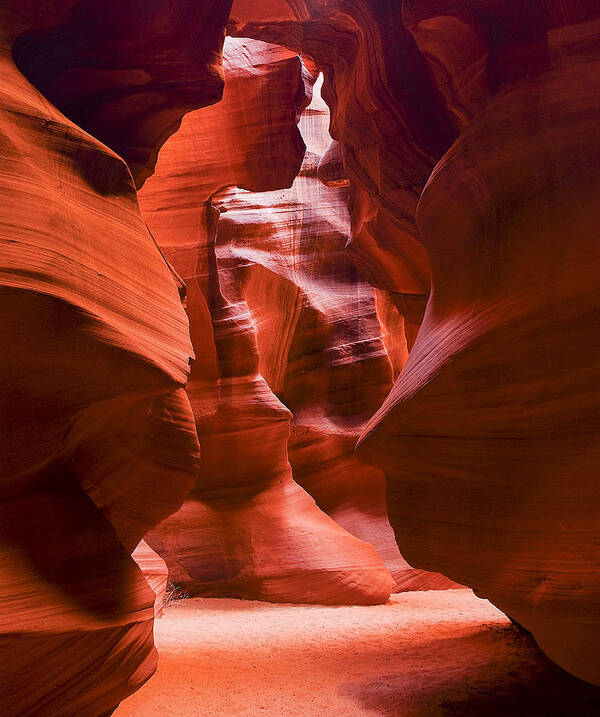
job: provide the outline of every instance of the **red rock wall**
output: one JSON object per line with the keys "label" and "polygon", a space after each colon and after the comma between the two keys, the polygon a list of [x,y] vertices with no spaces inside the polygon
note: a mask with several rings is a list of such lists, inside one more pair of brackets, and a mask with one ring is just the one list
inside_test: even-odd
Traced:
{"label": "red rock wall", "polygon": [[[219,101],[222,91],[221,52],[231,0],[176,0],[169,2],[121,0],[117,3],[97,0],[59,0],[51,3],[43,2],[42,9],[13,43],[12,50],[17,66],[40,91],[69,118],[125,159],[138,187],[151,174],[161,145],[178,127],[185,112]],[[48,5],[60,8],[60,20],[52,21]]]}
{"label": "red rock wall", "polygon": [[[8,1],[0,10],[0,307],[4,344],[0,354],[2,441],[0,524],[1,581],[0,660],[3,715],[107,714],[151,675],[157,662],[152,637],[154,595],[130,554],[148,529],[178,508],[195,478],[198,462],[198,441],[185,385],[193,353],[177,280],[151,238],[139,211],[135,187],[127,165],[114,151],[65,116],[18,69],[47,71],[35,64],[23,38],[70,24],[75,16],[96,20],[101,3],[40,3]],[[53,75],[61,100],[72,100],[78,108],[95,106],[107,127],[118,126],[121,105],[103,105],[85,69],[79,86],[72,73]],[[110,16],[107,12],[104,25],[93,24],[104,53],[89,71],[103,88],[99,95],[122,94],[115,77],[124,75],[118,49],[111,56]],[[128,32],[143,32],[145,26],[125,11],[138,3],[122,3],[120,21]],[[76,52],[75,42],[62,47],[77,67],[88,61]],[[216,38],[223,36],[223,22],[213,30]],[[139,56],[139,68],[148,68],[145,56]]]}
{"label": "red rock wall", "polygon": [[347,210],[348,191],[343,168],[331,163],[327,187],[316,176],[332,154],[326,155],[329,143],[329,111],[317,91],[299,124],[308,149],[302,167],[290,189],[257,193],[232,188],[213,196],[212,203],[221,213],[217,227],[216,252],[219,269],[231,297],[247,302],[256,326],[261,374],[292,414],[289,456],[295,480],[313,496],[321,509],[352,534],[374,545],[396,581],[395,589],[423,589],[449,586],[445,578],[411,569],[400,555],[386,516],[384,475],[361,462],[354,453],[354,446],[362,428],[391,387],[392,369],[382,341],[373,289],[361,278],[344,248],[350,235],[350,222]]}
{"label": "red rock wall", "polygon": [[372,285],[388,292],[407,322],[411,344],[421,321],[429,290],[430,271],[427,253],[420,241],[414,217],[419,195],[435,163],[456,137],[456,123],[431,81],[429,69],[414,39],[402,23],[400,3],[396,0],[305,0],[300,2],[234,0],[228,32],[286,45],[312,59],[325,76],[323,95],[331,110],[331,136],[341,144],[345,167],[351,182],[350,209],[353,235],[348,250]]}
{"label": "red rock wall", "polygon": [[[354,250],[374,285],[388,289],[410,328],[418,323],[418,293],[384,267],[402,267],[416,277],[424,262],[415,260],[407,235],[423,243],[431,265],[432,294],[412,353],[390,395],[363,435],[360,455],[387,471],[389,512],[401,548],[413,565],[441,572],[476,589],[533,632],[547,654],[576,675],[600,684],[600,658],[597,647],[600,591],[598,497],[598,275],[598,148],[594,129],[599,109],[598,3],[522,3],[487,0],[376,1],[356,0],[254,3],[235,0],[230,24],[233,32],[282,43],[308,54],[325,72],[324,96],[333,108],[332,136],[340,141],[348,173],[356,187],[352,206]],[[384,243],[390,254],[377,264]]]}
{"label": "red rock wall", "polygon": [[[223,86],[218,62],[229,1],[163,3],[7,0],[0,9],[0,213],[2,318],[7,349],[1,353],[4,498],[0,508],[2,567],[2,683],[14,714],[105,714],[152,673],[155,661],[151,632],[155,596],[130,555],[144,534],[179,507],[192,484],[191,498],[174,517],[169,542],[183,572],[198,564],[195,545],[207,545],[201,570],[189,579],[237,594],[278,599],[373,602],[384,599],[394,583],[376,551],[348,530],[372,540],[388,564],[399,559],[385,534],[380,470],[387,474],[389,514],[403,552],[417,568],[437,570],[476,589],[529,629],[550,657],[578,676],[600,684],[598,525],[598,207],[599,13],[595,1],[520,3],[502,0],[234,0],[230,32],[284,45],[325,73],[324,96],[331,109],[334,145],[283,194],[268,194],[293,183],[304,149],[295,126],[305,100],[298,58],[283,50],[261,47],[269,69],[257,72],[250,47],[239,44],[230,102],[205,118],[224,141],[196,147],[196,132],[176,134],[184,156],[208,161],[202,178],[195,162],[178,177],[194,199],[181,206],[182,185],[167,182],[147,209],[160,236],[161,205],[175,208],[160,243],[187,280],[192,339],[198,358],[185,394],[192,349],[181,298],[186,291],[150,237],[138,208],[135,188],[151,174],[158,150],[188,110],[218,100]],[[299,230],[315,222],[332,251],[346,231],[330,218],[348,191],[352,239],[347,252],[376,291],[374,298],[340,255],[334,266]],[[360,456],[376,465],[350,486],[353,500],[341,503],[336,485],[360,464],[348,447],[390,380],[384,345],[396,374],[413,348],[390,394],[363,434]],[[273,340],[294,319],[283,356],[273,352]],[[205,445],[202,484],[194,483],[199,462],[196,429]],[[289,461],[322,508],[292,479]],[[268,300],[275,293],[286,308],[275,317]],[[339,388],[350,380],[361,392],[352,400]],[[313,439],[320,448],[316,471],[308,450]],[[260,211],[262,229],[253,235],[252,211]],[[282,229],[277,224],[281,210],[293,213]],[[166,153],[167,173],[182,167]],[[249,95],[234,88],[251,77]],[[333,467],[321,481],[323,455]],[[294,408],[295,421],[275,394]]]}
{"label": "red rock wall", "polygon": [[[179,132],[163,147],[155,174],[141,192],[142,206],[158,242],[189,285],[188,309],[193,332],[202,342],[209,319],[215,344],[196,344],[199,357],[188,386],[203,451],[199,479],[184,507],[147,536],[150,543],[168,562],[171,578],[192,593],[229,595],[295,602],[376,602],[386,599],[395,582],[369,543],[374,543],[404,583],[415,577],[398,553],[385,513],[383,476],[352,456],[359,431],[391,385],[391,369],[380,340],[372,292],[342,252],[349,232],[345,189],[328,189],[316,178],[319,151],[327,147],[326,117],[309,109],[307,132],[324,145],[310,148],[301,175],[288,190],[298,170],[305,149],[296,123],[307,100],[299,57],[274,46],[250,40],[229,40],[225,52],[226,89],[222,104],[186,116]],[[375,390],[362,403],[360,387],[346,388],[350,373]],[[289,450],[296,483],[288,461],[290,418],[292,433]],[[356,540],[340,524],[367,542]],[[257,121],[248,123],[249,107]],[[298,482],[317,500],[322,512]]]}
{"label": "red rock wall", "polygon": [[442,14],[434,4],[405,3],[406,20],[436,73],[440,89],[464,126],[461,136],[435,168],[417,207],[417,220],[433,266],[433,292],[419,336],[400,379],[363,439],[364,452],[391,474],[389,498],[400,544],[415,564],[439,570],[472,587],[532,631],[540,646],[558,663],[580,677],[600,684],[599,622],[600,597],[598,483],[598,380],[600,323],[598,319],[600,253],[596,239],[599,148],[593,128],[600,109],[600,19],[590,3],[567,9],[556,2],[524,9],[492,3],[448,3]]}

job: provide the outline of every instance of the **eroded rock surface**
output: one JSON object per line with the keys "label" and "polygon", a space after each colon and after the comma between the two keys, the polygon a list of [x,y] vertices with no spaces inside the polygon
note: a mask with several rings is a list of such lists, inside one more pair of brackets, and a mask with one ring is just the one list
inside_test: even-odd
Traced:
{"label": "eroded rock surface", "polygon": [[421,197],[416,218],[431,259],[433,291],[419,335],[400,378],[363,439],[363,452],[390,474],[390,510],[401,548],[415,565],[438,570],[474,588],[531,631],[544,652],[574,674],[600,685],[600,588],[598,446],[600,323],[598,318],[600,258],[597,236],[600,146],[593,126],[600,110],[600,20],[592,2],[568,7],[552,2],[525,8],[492,3],[447,3],[442,12],[435,3],[405,3],[405,19],[436,74],[438,86],[465,129],[437,165]]}
{"label": "eroded rock surface", "polygon": [[[260,368],[270,387],[292,413],[291,434],[288,448],[294,479],[316,499],[318,506],[349,532],[375,546],[396,581],[395,589],[424,589],[449,586],[450,582],[442,577],[411,569],[400,555],[386,516],[384,474],[363,463],[354,453],[354,445],[367,420],[391,387],[393,369],[384,347],[373,288],[360,276],[345,248],[351,231],[347,209],[348,193],[344,169],[335,159],[328,132],[329,112],[318,91],[299,122],[308,149],[299,174],[290,189],[256,193],[233,188],[213,196],[213,204],[221,213],[217,227],[216,252],[219,269],[229,294],[247,303],[256,326]],[[320,182],[327,164],[327,186]]]}
{"label": "eroded rock surface", "polygon": [[[52,4],[61,10],[52,13],[44,6],[43,10],[13,42],[12,51],[18,67],[48,99],[75,123],[112,149],[126,160],[138,187],[151,174],[161,145],[177,128],[183,115],[189,111],[218,101],[222,93],[221,53],[231,0],[177,0],[168,3],[151,1],[125,0],[115,3],[92,0],[61,0]],[[61,16],[53,23],[52,14]]]}
{"label": "eroded rock surface", "polygon": [[[332,108],[332,136],[341,143],[345,164],[356,188],[352,208],[354,249],[372,284],[395,292],[389,273],[394,266],[423,277],[406,236],[423,243],[431,264],[432,292],[414,348],[390,395],[364,435],[361,454],[388,473],[390,515],[401,548],[414,565],[442,572],[474,588],[529,629],[546,653],[577,676],[600,683],[600,659],[597,647],[600,592],[598,498],[598,298],[599,255],[597,233],[598,144],[594,127],[599,111],[599,14],[596,2],[505,3],[492,0],[356,1],[250,2],[234,1],[231,31],[288,45],[307,54],[325,73],[324,95]],[[414,342],[420,304],[414,287],[392,295],[408,325],[408,344]],[[389,252],[378,265],[382,241]]]}
{"label": "eroded rock surface", "polygon": [[[116,128],[127,146],[137,143],[119,124],[123,118],[121,101],[102,103],[112,92],[123,99],[119,32],[144,35],[140,3],[121,3],[120,26],[104,3],[82,2],[31,3],[9,1],[0,8],[0,308],[4,347],[0,354],[2,441],[0,524],[0,613],[0,678],[4,714],[107,714],[151,675],[157,662],[152,636],[154,594],[130,554],[148,529],[178,508],[194,480],[198,464],[198,442],[185,384],[193,354],[178,281],[153,241],[139,211],[135,187],[128,166],[113,150],[69,119],[43,95],[59,97],[61,105],[100,112],[104,126]],[[53,91],[40,81],[41,94],[14,64],[29,57],[28,75],[55,69],[51,55],[27,54],[23,38],[54,36],[54,28],[70,26],[74,17],[90,21],[102,54],[76,79],[78,69],[52,72]],[[83,61],[74,38],[61,48],[77,66]],[[132,47],[130,59],[147,68],[145,56]],[[76,28],[80,51],[93,48]],[[171,32],[168,10],[161,14],[163,32]],[[160,102],[170,104],[166,86]],[[223,35],[223,19],[214,37]]]}
{"label": "eroded rock surface", "polygon": [[[186,116],[178,133],[163,148],[156,171],[141,193],[142,205],[156,239],[189,286],[188,306],[193,336],[203,340],[207,323],[213,334],[213,344],[196,344],[198,359],[188,389],[203,450],[199,480],[182,509],[147,536],[151,545],[168,561],[171,579],[195,594],[233,595],[291,602],[366,603],[386,600],[395,582],[368,541],[374,543],[402,578],[414,572],[399,557],[385,513],[383,476],[352,456],[357,433],[391,386],[391,368],[379,337],[372,292],[342,252],[349,231],[345,189],[327,189],[316,177],[319,154],[328,144],[325,117],[324,136],[312,122],[308,129],[323,146],[310,147],[300,177],[295,180],[305,149],[296,123],[307,101],[305,81],[310,80],[297,55],[267,43],[241,39],[227,41],[225,57],[226,90],[221,104]],[[362,404],[357,390],[345,395],[347,374],[353,371],[377,391]],[[295,483],[287,455],[291,419],[290,461],[299,477]],[[249,106],[257,122],[248,124]]]}
{"label": "eroded rock surface", "polygon": [[[229,1],[105,4],[95,0],[42,3],[7,1],[0,10],[0,195],[2,320],[7,348],[1,355],[3,438],[1,529],[2,681],[15,714],[105,714],[152,673],[155,661],[151,632],[155,596],[130,555],[144,535],[164,554],[176,555],[182,581],[241,596],[328,602],[384,601],[396,579],[420,577],[401,563],[384,520],[382,471],[386,473],[391,521],[403,552],[417,568],[440,571],[487,597],[530,631],[549,656],[579,677],[600,684],[598,641],[600,594],[598,503],[598,208],[599,22],[596,1],[519,3],[481,0],[234,0],[229,31],[291,49],[239,39],[230,44],[230,93],[216,109],[188,115],[161,159],[162,187],[149,180],[143,206],[162,249],[190,286],[186,295],[193,341],[181,303],[186,287],[160,254],[139,212],[135,188],[150,175],[160,146],[189,109],[218,100],[223,87],[218,58]],[[304,149],[296,124],[308,100],[299,51],[313,77],[322,69],[334,143],[309,152],[294,186]],[[377,467],[367,468],[349,451],[353,440],[398,373],[397,382],[362,436],[360,456]],[[349,227],[339,208],[349,199],[350,255],[375,294],[356,276],[341,247]],[[169,532],[151,530],[180,506],[192,485],[191,496],[167,523]],[[204,446],[202,482],[197,482],[198,433]],[[186,395],[193,342],[198,356]]]}
{"label": "eroded rock surface", "polygon": [[406,320],[410,345],[422,319],[430,284],[429,261],[415,225],[414,214],[421,190],[439,157],[449,147],[457,132],[456,123],[431,80],[429,68],[413,37],[402,22],[402,5],[394,0],[302,0],[296,3],[289,0],[234,0],[229,25],[229,32],[286,45],[311,60],[324,74],[323,96],[331,110],[331,135],[339,144],[346,172],[351,182],[350,206],[352,234],[348,250],[359,265],[361,273],[372,285],[389,293],[398,309]]}

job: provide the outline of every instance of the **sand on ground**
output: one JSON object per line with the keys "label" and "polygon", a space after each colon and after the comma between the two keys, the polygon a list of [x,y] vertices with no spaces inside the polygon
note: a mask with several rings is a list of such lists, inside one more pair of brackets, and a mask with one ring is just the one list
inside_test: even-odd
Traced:
{"label": "sand on ground", "polygon": [[211,715],[298,717],[350,717],[367,715],[410,716],[461,715],[511,717],[586,716],[600,713],[600,691],[568,675],[544,657],[529,636],[521,633],[490,602],[478,599],[468,590],[397,593],[384,605],[335,607],[277,604],[229,599],[186,599],[173,603],[154,627],[160,662],[156,674],[115,712],[116,717],[187,717]]}

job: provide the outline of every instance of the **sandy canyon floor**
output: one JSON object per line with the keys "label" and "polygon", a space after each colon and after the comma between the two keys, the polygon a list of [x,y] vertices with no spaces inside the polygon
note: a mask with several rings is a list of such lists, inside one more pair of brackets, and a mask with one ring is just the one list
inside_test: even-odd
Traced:
{"label": "sandy canyon floor", "polygon": [[517,631],[501,612],[466,589],[441,592],[419,592],[394,595],[386,605],[370,607],[331,607],[283,605],[228,599],[190,599],[174,602],[156,623],[155,634],[160,657],[158,672],[141,690],[120,705],[116,717],[222,715],[268,715],[288,717],[381,715],[400,716],[427,715],[522,716],[575,715],[582,717],[600,713],[600,691],[568,675],[544,657],[529,637]]}

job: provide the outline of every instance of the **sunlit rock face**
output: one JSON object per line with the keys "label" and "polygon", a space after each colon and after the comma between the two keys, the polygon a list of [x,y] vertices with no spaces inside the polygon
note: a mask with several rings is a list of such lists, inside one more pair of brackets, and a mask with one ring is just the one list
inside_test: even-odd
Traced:
{"label": "sunlit rock face", "polygon": [[[361,463],[352,453],[359,432],[391,386],[392,370],[381,340],[373,293],[343,252],[349,231],[345,187],[327,188],[317,177],[318,160],[329,144],[325,106],[310,107],[301,120],[307,153],[297,126],[312,81],[297,55],[263,42],[228,39],[224,58],[226,89],[221,104],[188,115],[161,153],[156,172],[141,192],[142,207],[156,240],[188,285],[188,310],[197,356],[188,388],[203,452],[198,482],[181,510],[147,535],[148,542],[167,560],[171,579],[193,593],[249,597],[292,602],[365,603],[385,601],[395,584],[384,559],[397,581],[425,585],[444,583],[440,576],[420,576],[400,558],[386,515],[382,473]],[[203,341],[207,323],[213,334],[213,342]]]}
{"label": "sunlit rock face", "polygon": [[155,593],[154,608],[154,616],[157,618],[162,617],[164,607],[167,599],[168,569],[165,562],[156,552],[152,550],[144,540],[141,540],[133,552],[132,557],[135,561],[142,572],[147,582]]}
{"label": "sunlit rock face", "polygon": [[430,70],[414,39],[402,22],[402,4],[396,0],[302,0],[298,2],[287,0],[234,0],[228,28],[231,33],[283,44],[310,58],[325,76],[323,95],[331,110],[331,135],[337,142],[350,181],[351,242],[347,250],[360,266],[361,274],[374,286],[387,292],[406,321],[409,344],[413,342],[424,311],[430,284],[430,269],[426,251],[419,239],[414,216],[420,193],[437,160],[450,145],[457,133],[456,123],[431,80]]}
{"label": "sunlit rock face", "polygon": [[[352,209],[354,251],[366,248],[365,230],[380,247],[361,255],[369,279],[380,288],[394,289],[381,266],[418,267],[401,232],[384,231],[386,222],[423,243],[431,264],[432,293],[416,343],[391,393],[364,433],[359,454],[387,472],[389,510],[401,550],[413,565],[441,572],[475,589],[533,632],[540,646],[563,667],[591,682],[600,682],[598,643],[600,589],[598,495],[599,246],[597,241],[598,201],[599,28],[597,2],[506,3],[489,0],[380,2],[376,0],[280,2],[234,1],[231,31],[286,44],[311,56],[325,74],[324,96],[332,106],[332,135],[339,141],[354,188]],[[393,298],[409,324],[420,320],[405,310],[414,298],[405,291]],[[392,259],[373,264],[383,241]]]}
{"label": "sunlit rock face", "polygon": [[[154,594],[130,554],[147,531],[180,506],[196,476],[199,452],[193,416],[184,388],[193,356],[187,318],[181,302],[182,286],[153,241],[139,211],[135,187],[124,159],[67,117],[44,96],[44,82],[36,89],[14,63],[27,59],[28,75],[38,78],[52,68],[42,67],[22,43],[34,31],[53,37],[54,29],[87,17],[104,54],[78,80],[62,66],[52,77],[61,103],[100,112],[107,127],[120,127],[122,104],[99,101],[119,94],[123,77],[117,23],[107,9],[103,24],[96,22],[101,3],[33,3],[7,1],[0,10],[0,308],[4,344],[0,356],[1,477],[0,526],[0,669],[4,714],[105,715],[152,674],[156,663],[152,632]],[[146,26],[127,11],[140,3],[120,3],[119,21],[136,37],[144,34]],[[145,55],[132,50],[131,63],[147,67]],[[113,71],[104,64],[109,55],[117,63]],[[42,53],[38,62],[51,64],[52,56]],[[62,51],[75,53],[75,38]],[[128,146],[135,139],[118,130]],[[215,35],[223,35],[223,19]]]}
{"label": "sunlit rock face", "polygon": [[[313,496],[320,508],[351,533],[375,546],[396,581],[395,589],[423,589],[449,586],[448,579],[411,569],[400,555],[386,516],[384,475],[358,459],[353,450],[359,433],[391,387],[393,370],[382,339],[373,288],[360,276],[345,249],[350,233],[347,179],[329,144],[329,113],[317,89],[299,124],[307,147],[304,162],[291,188],[261,193],[232,188],[213,196],[212,203],[221,212],[217,228],[216,252],[223,288],[233,299],[246,302],[256,325],[261,374],[292,414],[289,454],[295,480]],[[327,163],[327,186],[321,182],[323,169]]]}

